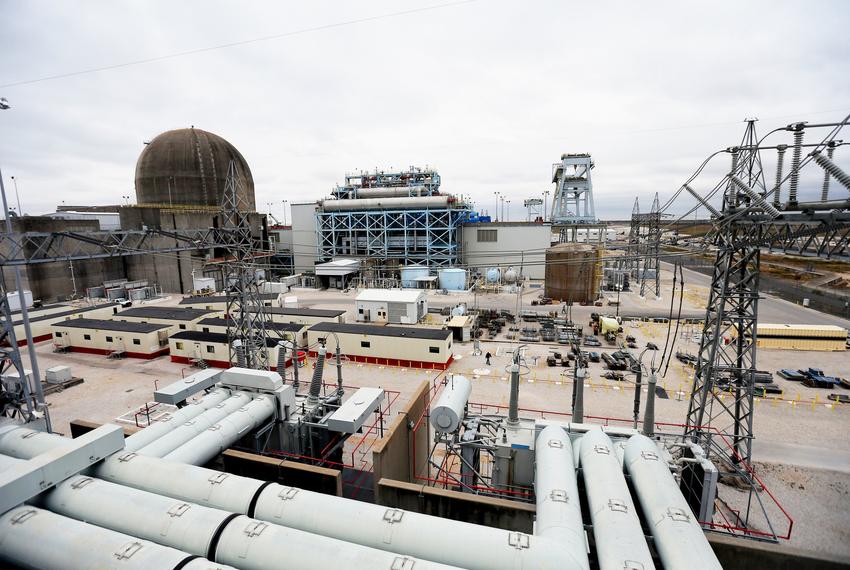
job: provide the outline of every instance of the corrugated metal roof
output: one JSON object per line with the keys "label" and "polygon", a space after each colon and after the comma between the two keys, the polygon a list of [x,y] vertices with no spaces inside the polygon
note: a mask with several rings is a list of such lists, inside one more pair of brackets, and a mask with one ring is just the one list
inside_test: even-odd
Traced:
{"label": "corrugated metal roof", "polygon": [[115,318],[129,317],[138,318],[152,318],[169,320],[184,321],[194,320],[209,314],[215,313],[216,311],[201,309],[174,307],[138,307],[125,310],[118,313]]}
{"label": "corrugated metal roof", "polygon": [[412,289],[366,289],[357,294],[356,301],[361,302],[392,302],[411,303],[416,302],[424,295],[423,291]]}

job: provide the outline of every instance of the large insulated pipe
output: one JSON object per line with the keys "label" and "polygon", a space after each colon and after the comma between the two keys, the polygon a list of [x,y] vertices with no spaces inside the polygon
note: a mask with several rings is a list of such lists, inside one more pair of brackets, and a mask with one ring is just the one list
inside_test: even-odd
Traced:
{"label": "large insulated pipe", "polygon": [[687,568],[695,570],[718,570],[722,568],[668,467],[655,443],[645,436],[637,434],[631,437],[625,447],[625,465],[638,498],[664,568]]}
{"label": "large insulated pipe", "polygon": [[79,475],[68,479],[41,497],[38,505],[58,514],[171,547],[199,556],[210,558],[214,557],[216,541],[220,530],[235,516],[225,511],[197,505],[87,476]]}
{"label": "large insulated pipe", "polygon": [[252,400],[251,395],[246,392],[235,392],[231,397],[184,423],[179,425],[173,425],[172,431],[160,437],[151,443],[137,450],[139,454],[162,457],[194,438],[220,421],[241,408]]}
{"label": "large insulated pipe", "polygon": [[23,504],[0,515],[0,561],[15,567],[43,570],[95,569],[118,568],[129,570],[172,569],[181,568],[194,557],[185,552],[65,517],[46,510]]}
{"label": "large insulated pipe", "polygon": [[[43,497],[42,506],[56,513],[197,555],[244,569],[277,569],[296,570],[338,567],[363,568],[391,568],[402,556],[263,522],[217,509],[201,506],[85,476],[76,476],[63,483]],[[432,569],[446,567],[408,558],[411,567]],[[286,556],[280,556],[280,548],[285,548]]]}
{"label": "large insulated pipe", "polygon": [[617,570],[630,569],[651,570],[655,568],[644,534],[619,461],[610,438],[599,428],[593,428],[581,436],[580,461],[593,528],[598,562],[600,570]]}
{"label": "large insulated pipe", "polygon": [[449,196],[424,196],[422,197],[398,197],[355,199],[323,200],[320,205],[325,212],[359,210],[390,210],[411,209],[444,208],[454,200]]}
{"label": "large insulated pipe", "polygon": [[251,431],[264,423],[274,416],[275,410],[275,398],[268,395],[260,395],[253,400],[185,443],[164,456],[166,459],[191,465],[202,465],[207,463]]}
{"label": "large insulated pipe", "polygon": [[575,472],[571,441],[564,429],[556,425],[548,425],[538,434],[535,444],[535,479],[536,511],[535,535],[547,538],[565,547],[570,554],[576,568],[589,569],[589,564],[579,496]]}
{"label": "large insulated pipe", "polygon": [[312,378],[309,388],[308,403],[315,405],[318,401],[321,390],[325,362],[327,351],[326,346],[320,346],[318,351]]}
{"label": "large insulated pipe", "polygon": [[359,189],[356,191],[358,199],[375,198],[400,197],[417,196],[421,196],[425,189],[424,186],[415,186],[411,187],[385,188],[367,188]]}
{"label": "large insulated pipe", "polygon": [[[355,568],[389,570],[461,570],[455,567],[421,560],[330,538],[240,516],[228,524],[220,536],[216,559],[221,562],[233,565],[243,570],[320,570],[332,568]],[[311,513],[315,516],[322,516],[322,513]]]}
{"label": "large insulated pipe", "polygon": [[430,411],[430,422],[435,431],[443,433],[453,433],[460,427],[471,392],[471,383],[467,377],[460,375],[452,375],[447,380],[440,397]]}
{"label": "large insulated pipe", "polygon": [[561,543],[545,538],[411,512],[280,485],[275,483],[264,488],[256,502],[254,517],[281,525],[370,547],[402,553],[419,558],[472,570],[510,570],[518,568],[578,570],[587,567],[572,562],[571,555]]}
{"label": "large insulated pipe", "polygon": [[148,445],[157,439],[170,432],[177,426],[189,421],[230,397],[230,391],[222,388],[215,388],[198,400],[185,406],[171,414],[166,418],[160,420],[125,439],[125,451],[136,451]]}
{"label": "large insulated pipe", "polygon": [[[579,569],[585,567],[569,562],[571,555],[562,544],[540,537],[441,518],[298,489],[199,467],[132,453],[117,453],[96,466],[93,475],[105,480],[198,504],[249,515],[270,522],[341,540],[473,570],[512,570],[517,567],[548,569]],[[14,447],[20,458],[31,458],[24,443]],[[47,434],[56,447],[64,438],[55,434]],[[436,536],[438,541],[423,541],[422,536]],[[0,441],[0,454],[7,451]],[[469,544],[478,545],[470,550]]]}

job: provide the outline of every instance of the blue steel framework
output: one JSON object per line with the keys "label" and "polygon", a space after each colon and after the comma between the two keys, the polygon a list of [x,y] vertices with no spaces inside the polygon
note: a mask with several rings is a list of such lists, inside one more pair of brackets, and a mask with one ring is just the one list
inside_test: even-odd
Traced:
{"label": "blue steel framework", "polygon": [[[431,267],[451,266],[461,263],[460,228],[472,211],[461,201],[450,201],[445,207],[416,207],[415,202],[399,209],[355,209],[340,211],[324,211],[320,208],[316,215],[318,261],[328,261],[336,257],[344,256],[422,264]],[[381,196],[407,197],[415,201],[417,197],[440,196],[440,175],[434,170],[411,167],[407,172],[380,172],[345,175],[345,185],[335,187],[333,194],[336,199],[354,199]]]}
{"label": "blue steel framework", "polygon": [[348,256],[388,260],[395,259],[405,263],[415,263],[433,267],[458,265],[461,261],[460,245],[461,241],[460,228],[471,212],[467,207],[450,207],[443,209],[372,210],[339,212],[317,212],[318,256],[321,261],[328,261],[335,257]]}

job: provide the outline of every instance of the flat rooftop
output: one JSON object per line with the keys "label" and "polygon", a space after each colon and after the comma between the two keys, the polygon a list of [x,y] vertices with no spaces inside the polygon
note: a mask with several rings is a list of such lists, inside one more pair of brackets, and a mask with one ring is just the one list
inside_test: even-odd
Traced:
{"label": "flat rooftop", "polygon": [[346,310],[326,309],[298,308],[274,307],[264,307],[263,310],[270,314],[288,315],[297,316],[326,317],[331,318],[340,316],[345,314]]}
{"label": "flat rooftop", "polygon": [[189,308],[173,307],[135,307],[117,313],[116,318],[127,317],[142,318],[159,319],[181,321],[191,321],[216,312],[211,310]]}
{"label": "flat rooftop", "polygon": [[316,332],[329,332],[378,336],[434,340],[444,340],[452,336],[451,330],[434,328],[414,327],[384,326],[363,324],[320,323],[311,327],[309,330]]}
{"label": "flat rooftop", "polygon": [[[46,320],[54,318],[84,313],[99,309],[118,306],[116,302],[88,307],[77,307],[69,306],[69,309],[64,311],[58,311],[43,315],[35,316],[31,316],[28,320],[32,323]],[[18,325],[23,324],[23,320],[18,320],[13,322],[13,325]],[[52,305],[52,307],[57,307],[63,305]]]}
{"label": "flat rooftop", "polygon": [[[179,305],[200,305],[212,303],[222,303],[227,302],[228,299],[233,297],[226,295],[213,295],[209,296],[191,296],[180,300]],[[261,300],[276,300],[280,294],[276,293],[263,293],[259,295]]]}
{"label": "flat rooftop", "polygon": [[78,318],[68,320],[53,324],[52,327],[63,328],[73,328],[103,330],[126,332],[148,333],[169,327],[168,325],[151,323],[143,323],[98,319]]}
{"label": "flat rooftop", "polygon": [[[285,332],[297,332],[304,328],[306,325],[294,323],[286,323],[268,322],[264,325],[267,330],[273,330]],[[227,327],[229,323],[233,323],[232,319],[229,319],[221,317],[209,317],[201,320],[196,324],[203,326],[203,325],[210,326]]]}
{"label": "flat rooftop", "polygon": [[424,290],[414,289],[365,289],[356,296],[356,301],[361,302],[384,302],[415,303],[426,294]]}
{"label": "flat rooftop", "polygon": [[[169,339],[181,340],[197,342],[204,342],[216,344],[228,344],[228,336],[224,333],[219,333],[196,331],[182,331],[170,336]],[[276,346],[280,339],[267,337],[266,340],[266,346],[270,348]]]}

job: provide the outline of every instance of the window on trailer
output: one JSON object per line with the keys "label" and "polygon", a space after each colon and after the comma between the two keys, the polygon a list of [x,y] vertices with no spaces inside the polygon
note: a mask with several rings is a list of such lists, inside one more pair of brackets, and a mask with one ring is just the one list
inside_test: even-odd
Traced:
{"label": "window on trailer", "polygon": [[440,348],[437,346],[430,346],[429,348],[429,352],[432,353],[438,354],[440,352]]}

